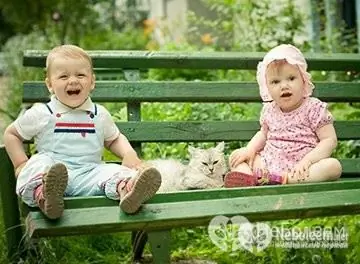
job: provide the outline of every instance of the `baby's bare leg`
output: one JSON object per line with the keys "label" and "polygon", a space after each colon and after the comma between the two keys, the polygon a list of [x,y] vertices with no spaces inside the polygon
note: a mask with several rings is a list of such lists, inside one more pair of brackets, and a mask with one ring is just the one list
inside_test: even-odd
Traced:
{"label": "baby's bare leg", "polygon": [[240,164],[236,166],[237,167],[231,169],[231,171],[235,171],[244,173],[252,175],[252,170],[249,165],[245,162],[244,162]]}
{"label": "baby's bare leg", "polygon": [[238,165],[234,168],[231,168],[231,171],[235,171],[244,173],[248,174],[253,175],[253,172],[258,168],[262,168],[262,166],[260,156],[259,154],[256,154],[253,164],[253,168],[251,168],[249,164],[246,162],[244,162]]}
{"label": "baby's bare leg", "polygon": [[333,158],[327,158],[322,160],[321,160],[316,163],[312,164],[309,169],[309,177],[305,177],[305,179],[303,180],[298,181],[298,179],[288,177],[288,183],[293,183],[314,182],[320,182],[337,180],[341,175],[342,169],[342,167],[340,163],[337,159]]}
{"label": "baby's bare leg", "polygon": [[[226,188],[239,187],[253,186],[257,184],[257,180],[253,173],[253,170],[247,162],[242,162],[234,168],[231,168],[231,171],[225,175],[224,180],[224,185]],[[254,159],[254,162],[253,167],[259,166],[260,157]]]}

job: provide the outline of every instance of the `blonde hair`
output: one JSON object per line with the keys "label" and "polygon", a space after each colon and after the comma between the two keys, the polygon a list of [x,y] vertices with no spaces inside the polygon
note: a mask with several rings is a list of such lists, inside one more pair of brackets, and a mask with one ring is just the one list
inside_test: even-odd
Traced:
{"label": "blonde hair", "polygon": [[[268,64],[266,71],[266,75],[270,72],[275,73],[279,73],[281,67],[284,65],[288,64],[288,62],[284,59],[280,59],[282,60],[274,60]],[[295,66],[297,65],[292,65]]]}
{"label": "blonde hair", "polygon": [[303,82],[305,82],[304,77],[301,73],[300,69],[299,69],[298,65],[294,65],[290,64],[285,60],[287,59],[283,59],[279,60],[275,60],[269,63],[266,70],[265,77],[267,80],[267,74],[268,76],[269,72],[279,74],[280,68],[285,65],[288,64],[294,66],[299,72],[299,73],[303,80]]}
{"label": "blonde hair", "polygon": [[48,54],[46,61],[46,75],[49,76],[51,65],[54,60],[60,56],[62,57],[76,59],[84,60],[89,63],[90,68],[93,73],[93,65],[91,57],[90,57],[86,51],[79,47],[74,45],[71,45],[67,44],[69,45],[64,45],[58,46],[52,49]]}

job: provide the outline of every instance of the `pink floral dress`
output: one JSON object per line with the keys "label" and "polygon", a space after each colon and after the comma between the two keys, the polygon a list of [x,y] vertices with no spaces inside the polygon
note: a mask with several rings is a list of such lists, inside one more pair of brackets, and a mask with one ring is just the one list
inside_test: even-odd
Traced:
{"label": "pink floral dress", "polygon": [[327,104],[314,97],[309,97],[304,100],[302,105],[296,109],[288,113],[282,112],[280,108],[273,102],[265,103],[262,110],[260,120],[260,124],[267,132],[267,140],[264,148],[260,153],[261,158],[263,165],[270,173],[279,174],[292,168],[309,152],[320,142],[315,132],[323,126],[333,122],[333,117],[327,108]]}

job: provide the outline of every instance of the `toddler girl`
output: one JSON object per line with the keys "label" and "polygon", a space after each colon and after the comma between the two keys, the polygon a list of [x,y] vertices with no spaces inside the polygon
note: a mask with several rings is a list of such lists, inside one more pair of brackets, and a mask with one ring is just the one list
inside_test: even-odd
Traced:
{"label": "toddler girl", "polygon": [[308,182],[319,182],[339,179],[342,170],[340,162],[336,159],[329,157],[337,144],[337,138],[333,124],[333,118],[327,108],[327,104],[311,96],[314,88],[310,75],[307,71],[307,63],[302,53],[295,46],[282,44],[269,51],[258,65],[257,70],[257,78],[261,97],[264,103],[261,113],[260,122],[261,129],[254,136],[246,147],[235,150],[229,157],[229,163],[231,170],[225,177],[225,187],[232,187],[265,184],[278,184]]}

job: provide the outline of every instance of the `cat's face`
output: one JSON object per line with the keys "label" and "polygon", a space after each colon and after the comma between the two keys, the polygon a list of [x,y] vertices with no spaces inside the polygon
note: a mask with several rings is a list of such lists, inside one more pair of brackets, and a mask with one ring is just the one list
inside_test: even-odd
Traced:
{"label": "cat's face", "polygon": [[222,180],[224,175],[227,171],[227,167],[224,155],[224,142],[221,142],[215,147],[207,149],[193,148],[195,147],[189,146],[188,148],[190,155],[189,167],[211,178]]}

